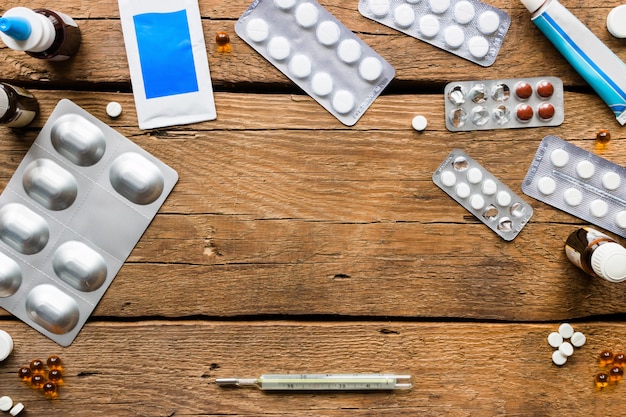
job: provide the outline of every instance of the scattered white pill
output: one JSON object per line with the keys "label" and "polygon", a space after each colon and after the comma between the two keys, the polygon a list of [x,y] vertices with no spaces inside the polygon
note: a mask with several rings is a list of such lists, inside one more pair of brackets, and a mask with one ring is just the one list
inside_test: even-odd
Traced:
{"label": "scattered white pill", "polygon": [[456,22],[460,24],[466,24],[473,20],[475,16],[475,9],[473,5],[469,1],[465,0],[460,0],[462,1],[457,2],[454,8],[454,17]]}
{"label": "scattered white pill", "polygon": [[456,187],[455,191],[456,191],[457,196],[461,198],[466,198],[470,196],[471,190],[468,184],[464,183],[459,183]]}
{"label": "scattered white pill", "polygon": [[605,216],[608,212],[608,205],[605,201],[598,199],[591,201],[589,208],[591,214],[595,217],[600,218]]}
{"label": "scattered white pill", "polygon": [[469,51],[471,55],[478,59],[483,58],[488,54],[489,50],[489,43],[485,37],[481,36],[475,36],[469,39],[468,44]]}
{"label": "scattered white pill", "polygon": [[9,413],[14,417],[20,414],[24,409],[24,405],[22,403],[18,403],[10,409]]}
{"label": "scattered white pill", "polygon": [[563,323],[558,327],[558,332],[564,339],[568,339],[573,335],[574,331],[573,327],[568,323]]}
{"label": "scattered white pill", "polygon": [[3,411],[8,411],[12,408],[13,404],[11,397],[7,396],[3,396],[1,397],[0,398],[0,410]]}
{"label": "scattered white pill", "polygon": [[569,188],[564,191],[564,199],[567,205],[574,207],[580,205],[582,201],[583,197],[583,195],[581,191],[575,188]]}
{"label": "scattered white pill", "polygon": [[500,19],[498,15],[493,11],[489,10],[482,13],[478,18],[478,27],[481,32],[486,35],[489,35],[495,32],[498,28],[500,24]]}
{"label": "scattered white pill", "polygon": [[626,210],[621,210],[623,211],[618,212],[615,219],[617,226],[621,228],[626,229]]}
{"label": "scattered white pill", "polygon": [[420,18],[419,23],[419,30],[425,37],[430,38],[435,36],[440,31],[440,27],[439,20],[435,16],[431,15],[425,15]]}
{"label": "scattered white pill", "polygon": [[296,0],[274,0],[274,2],[275,6],[281,9],[286,10],[294,6],[296,2]]}
{"label": "scattered white pill", "polygon": [[586,342],[586,336],[581,332],[574,332],[571,337],[570,339],[570,343],[575,347],[579,347],[583,346]]}
{"label": "scattered white pill", "polygon": [[568,357],[572,355],[574,351],[574,349],[571,343],[567,342],[563,342],[559,347],[558,349],[560,353],[564,356]]}
{"label": "scattered white pill", "polygon": [[4,361],[11,353],[14,347],[14,343],[12,338],[5,330],[0,330],[0,361]]}
{"label": "scattered white pill", "polygon": [[473,167],[468,170],[467,174],[467,178],[469,182],[473,184],[477,184],[481,182],[483,178],[483,174],[481,170],[479,168]]}
{"label": "scattered white pill", "polygon": [[359,66],[359,73],[362,78],[367,81],[374,81],[379,78],[383,71],[383,66],[380,60],[374,57],[365,57],[361,62]]}
{"label": "scattered white pill", "polygon": [[393,16],[394,20],[399,27],[406,28],[410,27],[415,21],[415,15],[414,8],[406,4],[402,4],[395,8],[393,12]]}
{"label": "scattered white pill", "polygon": [[290,52],[290,45],[288,40],[283,37],[279,36],[271,39],[268,44],[267,49],[269,55],[273,58],[279,61],[283,60],[289,56]]}
{"label": "scattered white pill", "polygon": [[362,51],[361,46],[356,40],[352,39],[348,39],[341,41],[337,49],[337,53],[340,59],[344,62],[350,64],[355,62],[359,60],[361,56]]}
{"label": "scattered white pill", "polygon": [[555,149],[557,150],[552,151],[550,155],[550,160],[552,164],[556,167],[563,167],[568,163],[569,159],[569,153],[562,149]]}
{"label": "scattered white pill", "polygon": [[426,117],[425,117],[421,115],[416,115],[412,120],[412,127],[417,131],[424,131],[426,128],[428,123]]}
{"label": "scattered white pill", "polygon": [[309,28],[313,26],[317,23],[318,19],[318,9],[311,3],[302,3],[296,8],[295,15],[296,22],[303,28]]}
{"label": "scattered white pill", "polygon": [[291,59],[288,66],[289,72],[294,76],[298,78],[303,78],[308,77],[311,73],[311,69],[312,65],[310,59],[306,55],[302,54],[295,54]]}
{"label": "scattered white pill", "polygon": [[560,366],[564,365],[567,361],[567,357],[565,356],[564,356],[558,349],[553,352],[552,356],[552,360],[554,364]]}
{"label": "scattered white pill", "polygon": [[620,186],[621,182],[621,177],[615,172],[608,172],[602,176],[602,183],[605,188],[612,191],[617,189]]}
{"label": "scattered white pill", "polygon": [[331,46],[338,42],[340,37],[340,28],[335,22],[329,21],[323,21],[317,26],[316,33],[317,38],[320,43],[326,46]]}
{"label": "scattered white pill", "polygon": [[563,337],[557,332],[551,332],[548,336],[548,342],[550,346],[554,348],[558,348],[563,342]]}
{"label": "scattered white pill", "polygon": [[450,6],[450,0],[429,0],[430,10],[434,13],[440,14],[445,12],[446,11],[447,11]]}
{"label": "scattered white pill", "polygon": [[354,105],[354,97],[352,93],[348,91],[344,90],[338,90],[334,95],[332,101],[332,106],[337,112],[341,114],[345,114],[349,112],[353,109]]}
{"label": "scattered white pill", "polygon": [[507,206],[511,203],[512,199],[511,194],[506,191],[501,191],[497,193],[496,200],[497,204],[501,206]]}
{"label": "scattered white pill", "polygon": [[256,43],[265,41],[269,35],[269,27],[266,21],[258,18],[255,18],[250,20],[246,26],[246,33],[249,38]]}
{"label": "scattered white pill", "polygon": [[333,79],[328,73],[324,72],[319,72],[312,77],[311,84],[312,91],[317,95],[323,97],[327,95],[332,91],[333,87]]}
{"label": "scattered white pill", "polygon": [[626,5],[622,4],[612,9],[607,16],[606,25],[608,30],[611,34],[617,38],[626,38]]}
{"label": "scattered white pill", "polygon": [[456,182],[456,177],[454,173],[449,171],[446,171],[441,174],[441,180],[444,186],[450,187],[454,185]]}
{"label": "scattered white pill", "polygon": [[481,188],[484,195],[493,195],[496,193],[497,189],[497,185],[492,179],[488,179],[483,182],[483,183]]}
{"label": "scattered white pill", "polygon": [[595,166],[590,161],[584,160],[579,162],[576,166],[576,172],[579,177],[584,179],[588,179],[592,177],[595,171]]}
{"label": "scattered white pill", "polygon": [[382,17],[386,16],[389,12],[390,4],[389,0],[368,0],[367,4],[369,5],[370,10],[374,15],[378,17]]}
{"label": "scattered white pill", "polygon": [[122,112],[122,107],[120,103],[116,102],[111,102],[107,104],[106,109],[107,115],[112,118],[116,118],[120,116]]}
{"label": "scattered white pill", "polygon": [[470,202],[471,207],[475,210],[479,210],[483,208],[485,204],[485,200],[484,199],[481,195],[477,194],[476,194],[471,197]]}
{"label": "scattered white pill", "polygon": [[463,44],[464,40],[464,32],[459,26],[453,25],[447,27],[444,32],[444,39],[447,45],[452,48],[458,48]]}
{"label": "scattered white pill", "polygon": [[543,177],[538,180],[537,185],[538,189],[542,194],[547,195],[551,195],[556,189],[556,183],[554,179],[550,177]]}

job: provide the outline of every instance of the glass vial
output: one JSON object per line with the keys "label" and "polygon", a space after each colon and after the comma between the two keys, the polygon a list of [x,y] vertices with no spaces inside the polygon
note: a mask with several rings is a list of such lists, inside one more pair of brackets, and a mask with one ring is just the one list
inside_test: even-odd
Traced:
{"label": "glass vial", "polygon": [[29,124],[35,117],[39,110],[38,102],[34,96],[28,90],[5,83],[0,82],[0,123],[8,127],[15,128],[23,127]]}
{"label": "glass vial", "polygon": [[565,245],[565,252],[568,259],[575,265],[584,271],[589,275],[602,278],[612,282],[620,282],[626,280],[626,248],[609,236],[589,227],[582,227],[571,233],[567,239]]}

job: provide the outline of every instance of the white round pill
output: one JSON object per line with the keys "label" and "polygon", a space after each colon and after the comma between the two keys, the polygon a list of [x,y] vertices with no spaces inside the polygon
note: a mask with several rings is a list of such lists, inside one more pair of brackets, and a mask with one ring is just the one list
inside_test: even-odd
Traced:
{"label": "white round pill", "polygon": [[621,182],[621,177],[615,172],[608,172],[602,176],[602,183],[605,188],[612,191],[617,189],[620,186]]}
{"label": "white round pill", "polygon": [[626,210],[621,210],[623,211],[618,212],[616,216],[615,221],[618,227],[623,228],[621,229],[626,229]]}
{"label": "white round pill", "polygon": [[354,97],[352,93],[348,91],[344,90],[338,90],[334,95],[332,101],[332,106],[337,112],[341,114],[345,114],[349,112],[353,109],[354,105]]}
{"label": "white round pill", "polygon": [[417,131],[422,131],[426,129],[428,123],[426,117],[425,117],[421,115],[416,115],[412,120],[412,127]]}
{"label": "white round pill", "polygon": [[259,18],[255,18],[250,20],[246,26],[246,35],[254,42],[262,42],[266,40],[269,35],[269,27],[266,21]]}
{"label": "white round pill", "polygon": [[485,200],[484,199],[481,195],[477,194],[476,194],[471,197],[470,202],[471,207],[475,210],[479,210],[483,208],[485,204]]}
{"label": "white round pill", "polygon": [[313,26],[317,23],[319,11],[312,3],[302,3],[296,8],[295,15],[296,22],[303,28],[309,28]]}
{"label": "white round pill", "polygon": [[598,218],[605,217],[608,212],[608,205],[605,201],[598,199],[591,201],[589,208],[591,215]]}
{"label": "white round pill", "polygon": [[478,59],[484,58],[488,54],[489,50],[489,43],[485,37],[481,36],[475,36],[470,38],[468,42],[468,46],[470,54],[474,57]]}
{"label": "white round pill", "polygon": [[568,323],[563,323],[559,326],[558,331],[559,333],[564,339],[568,339],[573,335],[574,331],[573,327]]}
{"label": "white round pill", "polygon": [[622,4],[612,9],[607,16],[606,25],[608,30],[611,34],[617,38],[626,38],[626,5]]}
{"label": "white round pill", "polygon": [[24,405],[22,403],[18,403],[10,409],[9,413],[14,417],[20,414],[24,409]]}
{"label": "white round pill", "polygon": [[567,205],[574,207],[580,205],[582,201],[583,197],[583,195],[581,191],[575,188],[569,188],[564,191],[564,199]]}
{"label": "white round pill", "polygon": [[565,356],[564,356],[558,349],[553,352],[552,356],[552,360],[555,365],[560,366],[564,365],[567,361],[567,357]]}
{"label": "white round pill", "polygon": [[481,182],[483,178],[483,176],[482,171],[478,168],[474,167],[469,169],[467,173],[467,177],[468,181],[472,184],[477,184]]}
{"label": "white round pill", "polygon": [[595,171],[595,166],[590,161],[584,160],[579,162],[576,166],[576,172],[579,177],[584,179],[588,179],[592,177]]}
{"label": "white round pill", "polygon": [[558,348],[560,353],[564,356],[568,357],[572,355],[574,351],[574,349],[570,342],[563,342]]}
{"label": "white round pill", "polygon": [[312,91],[317,95],[323,97],[327,95],[332,91],[333,87],[333,79],[328,73],[324,72],[318,72],[312,77],[311,84]]}
{"label": "white round pill", "polygon": [[412,4],[416,4],[420,2],[422,0],[405,0],[407,3]]}
{"label": "white round pill", "polygon": [[120,103],[116,102],[111,102],[107,104],[106,109],[107,115],[112,118],[116,118],[120,116],[122,112],[122,107]]}
{"label": "white round pill", "polygon": [[289,56],[290,52],[290,45],[288,40],[283,37],[279,36],[271,39],[267,46],[267,51],[270,56],[274,59],[279,61],[283,60]]}
{"label": "white round pill", "polygon": [[382,73],[383,69],[383,66],[380,60],[374,57],[365,57],[361,62],[359,66],[359,73],[362,78],[367,81],[374,81],[378,79]]}
{"label": "white round pill", "polygon": [[387,15],[389,11],[390,5],[389,0],[368,0],[367,3],[371,12],[378,17],[383,17]]}
{"label": "white round pill", "polygon": [[470,196],[471,190],[468,184],[464,183],[459,183],[456,187],[455,191],[458,197],[462,198],[466,198]]}
{"label": "white round pill", "polygon": [[0,330],[0,361],[4,361],[11,353],[14,347],[14,343],[12,337],[6,331]]}
{"label": "white round pill", "polygon": [[551,332],[548,336],[548,342],[550,346],[554,348],[558,348],[563,342],[563,337],[557,332]]}
{"label": "white round pill", "polygon": [[550,153],[550,160],[552,164],[556,167],[563,167],[568,163],[569,159],[569,153],[562,149],[556,149]]}
{"label": "white round pill", "polygon": [[456,182],[456,177],[454,173],[449,171],[444,171],[441,175],[441,180],[443,185],[447,187],[449,187],[453,186]]}
{"label": "white round pill", "polygon": [[447,27],[444,32],[444,39],[446,44],[451,48],[458,48],[463,44],[464,40],[464,32],[460,27],[456,25],[452,25]]}
{"label": "white round pill", "polygon": [[286,10],[294,6],[296,2],[296,0],[274,0],[274,2],[275,6],[281,9]]}
{"label": "white round pill", "polygon": [[415,15],[414,8],[406,4],[402,4],[395,8],[393,12],[393,16],[394,20],[398,26],[403,28],[407,28],[412,25],[415,21]]}
{"label": "white round pill", "polygon": [[511,195],[506,191],[499,191],[496,197],[496,202],[501,206],[507,206],[511,203],[512,199]]}
{"label": "white round pill", "polygon": [[586,336],[581,332],[574,332],[570,339],[570,343],[575,347],[579,347],[583,346],[586,342]]}
{"label": "white round pill", "polygon": [[460,0],[462,1],[457,2],[454,8],[454,17],[456,22],[460,24],[466,24],[473,20],[475,16],[475,9],[473,5],[469,1],[465,0]]}
{"label": "white round pill", "polygon": [[489,35],[495,32],[498,28],[500,24],[500,19],[497,13],[493,11],[489,10],[482,13],[478,18],[478,27],[481,32],[486,35]]}
{"label": "white round pill", "polygon": [[7,396],[3,396],[1,397],[0,398],[0,410],[3,411],[8,411],[12,408],[13,404],[11,397]]}
{"label": "white round pill", "polygon": [[361,56],[362,51],[361,46],[356,40],[352,39],[346,39],[341,42],[338,46],[337,51],[339,58],[344,62],[350,64],[355,62],[359,60]]}
{"label": "white round pill", "polygon": [[440,27],[439,20],[435,16],[431,15],[425,15],[420,18],[419,23],[419,30],[425,37],[430,38],[435,36],[440,31]]}
{"label": "white round pill", "polygon": [[483,183],[481,188],[483,193],[486,195],[492,195],[496,193],[497,189],[497,185],[493,180],[489,179],[488,179],[483,182]]}
{"label": "white round pill", "polygon": [[556,189],[556,182],[550,177],[543,177],[539,179],[537,183],[537,187],[540,192],[545,195],[551,195]]}
{"label": "white round pill", "polygon": [[312,65],[310,59],[306,55],[300,54],[295,54],[291,59],[288,66],[289,72],[294,76],[298,78],[304,78],[309,76],[311,72]]}
{"label": "white round pill", "polygon": [[316,37],[320,43],[326,46],[330,46],[335,44],[339,40],[340,36],[340,29],[338,25],[334,22],[330,21],[323,21],[317,26],[316,33]]}
{"label": "white round pill", "polygon": [[429,0],[429,5],[432,12],[435,13],[440,14],[445,12],[450,6],[450,0]]}

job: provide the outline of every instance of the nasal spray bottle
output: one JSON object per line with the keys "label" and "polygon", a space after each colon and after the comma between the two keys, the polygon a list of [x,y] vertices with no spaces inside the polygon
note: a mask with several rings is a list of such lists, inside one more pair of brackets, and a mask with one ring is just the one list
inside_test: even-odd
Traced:
{"label": "nasal spray bottle", "polygon": [[6,46],[15,50],[23,51],[36,58],[54,61],[60,61],[68,59],[77,52],[81,42],[81,35],[77,24],[72,18],[64,14],[50,10],[41,8],[32,10],[24,7],[16,7],[8,10],[0,19],[0,37]]}

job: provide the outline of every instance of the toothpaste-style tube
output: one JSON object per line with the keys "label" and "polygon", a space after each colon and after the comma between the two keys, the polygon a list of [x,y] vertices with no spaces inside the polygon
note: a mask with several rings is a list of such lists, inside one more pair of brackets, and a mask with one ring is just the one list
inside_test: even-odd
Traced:
{"label": "toothpaste-style tube", "polygon": [[626,124],[626,64],[622,61],[579,20],[566,8],[556,0],[520,0],[532,14],[532,21],[553,44],[576,70],[608,105],[615,114],[618,121],[621,125]]}

